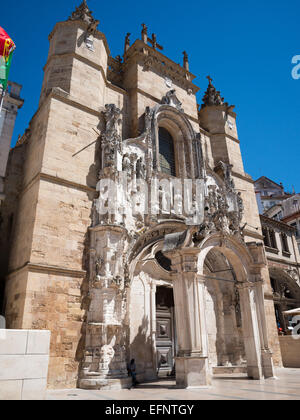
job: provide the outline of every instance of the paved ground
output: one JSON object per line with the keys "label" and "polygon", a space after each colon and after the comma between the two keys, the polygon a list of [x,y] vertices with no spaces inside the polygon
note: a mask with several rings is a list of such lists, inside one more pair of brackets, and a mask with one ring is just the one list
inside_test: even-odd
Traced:
{"label": "paved ground", "polygon": [[109,391],[88,391],[76,389],[70,390],[47,391],[47,400],[104,400],[109,401],[144,400],[163,400],[167,401],[186,400],[290,400],[295,399],[300,400],[300,369],[277,369],[276,372],[277,379],[269,379],[265,381],[256,381],[250,380],[243,375],[227,376],[219,376],[214,378],[212,388],[201,390],[182,390],[176,389],[174,381],[166,380],[161,380],[157,382],[137,385],[137,388],[131,390]]}

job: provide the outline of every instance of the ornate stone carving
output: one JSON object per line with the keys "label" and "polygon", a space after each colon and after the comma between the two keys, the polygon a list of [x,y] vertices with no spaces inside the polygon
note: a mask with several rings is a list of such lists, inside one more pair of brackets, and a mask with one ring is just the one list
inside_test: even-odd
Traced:
{"label": "ornate stone carving", "polygon": [[133,169],[129,155],[126,153],[123,158],[122,167],[122,171],[127,173],[127,177],[129,181],[130,180],[132,176],[132,169]]}
{"label": "ornate stone carving", "polygon": [[111,137],[117,134],[117,126],[121,112],[119,108],[118,108],[113,104],[106,104],[104,114],[106,122],[106,136],[110,136]]}
{"label": "ornate stone carving", "polygon": [[146,179],[146,165],[144,163],[143,158],[141,158],[137,160],[136,167],[136,175],[137,179]]}
{"label": "ornate stone carving", "polygon": [[220,161],[215,170],[218,171],[219,169],[222,173],[225,184],[226,190],[230,192],[234,191],[235,190],[235,186],[234,181],[232,177],[232,171],[233,165],[227,164],[221,161]]}
{"label": "ornate stone carving", "polygon": [[[195,237],[195,241],[200,241],[206,236],[214,232],[220,232],[231,235],[238,235],[241,237],[242,233],[241,224],[244,208],[241,193],[236,193],[234,189],[234,183],[231,177],[230,171],[226,172],[227,176],[224,188],[220,188],[215,185],[208,186],[208,191],[205,200],[205,212],[204,221],[201,226]],[[229,170],[230,166],[226,169]]]}
{"label": "ornate stone carving", "polygon": [[153,114],[153,110],[150,109],[150,107],[146,107],[145,114],[145,130],[146,134],[150,134],[151,133],[152,119]]}
{"label": "ornate stone carving", "polygon": [[142,40],[146,45],[148,41],[148,29],[146,25],[146,24],[143,23],[142,26]]}
{"label": "ornate stone carving", "polygon": [[296,269],[295,268],[291,268],[287,270],[285,270],[288,275],[294,280],[297,282],[299,281],[299,275]]}
{"label": "ornate stone carving", "polygon": [[131,33],[127,33],[126,37],[125,38],[124,57],[126,53],[129,50],[130,46],[130,39]]}
{"label": "ornate stone carving", "polygon": [[144,67],[143,69],[144,71],[148,71],[152,68],[154,63],[154,59],[152,57],[148,57],[145,61],[144,63]]}
{"label": "ornate stone carving", "polygon": [[202,108],[204,108],[206,106],[214,106],[223,105],[224,103],[224,98],[222,98],[220,92],[216,90],[216,88],[211,84],[212,80],[208,75],[209,85],[206,92],[204,97],[203,98],[203,103]]}
{"label": "ornate stone carving", "polygon": [[117,169],[115,168],[117,161],[117,152],[122,153],[122,143],[121,138],[118,132],[118,125],[121,112],[114,104],[107,104],[103,113],[105,118],[106,124],[106,128],[104,133],[101,137],[102,155],[102,169],[106,167],[110,167],[113,169]]}
{"label": "ornate stone carving", "polygon": [[168,91],[166,95],[162,98],[161,104],[169,105],[170,106],[175,107],[178,111],[183,112],[184,112],[183,107],[182,109],[182,104],[177,97],[175,93],[177,91],[174,89],[169,91]]}
{"label": "ornate stone carving", "polygon": [[72,14],[68,20],[70,21],[74,21],[79,20],[84,22],[88,24],[89,25],[88,29],[88,32],[93,33],[97,30],[97,26],[99,25],[99,21],[94,19],[90,10],[87,4],[86,0],[84,0],[79,7],[76,7],[76,9]]}

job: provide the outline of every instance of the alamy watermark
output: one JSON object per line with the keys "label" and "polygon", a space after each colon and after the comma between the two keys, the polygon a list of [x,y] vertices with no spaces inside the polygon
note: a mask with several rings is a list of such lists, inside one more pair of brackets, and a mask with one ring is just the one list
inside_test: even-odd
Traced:
{"label": "alamy watermark", "polygon": [[300,339],[300,315],[296,316],[292,319],[292,324],[296,324],[292,331],[292,337],[296,340]]}
{"label": "alamy watermark", "polygon": [[295,65],[292,70],[292,77],[295,81],[296,80],[300,79],[300,55],[295,55],[292,59],[292,64],[296,64]]}
{"label": "alamy watermark", "polygon": [[182,180],[178,179],[152,179],[149,183],[142,179],[128,180],[126,173],[120,173],[119,180],[105,179],[101,179],[97,186],[99,197],[96,204],[97,211],[100,216],[109,215],[149,215],[154,216],[160,214],[181,216],[185,215],[191,218],[191,222],[200,223],[203,217],[203,208],[205,192],[204,181],[197,179],[196,180],[186,179]]}

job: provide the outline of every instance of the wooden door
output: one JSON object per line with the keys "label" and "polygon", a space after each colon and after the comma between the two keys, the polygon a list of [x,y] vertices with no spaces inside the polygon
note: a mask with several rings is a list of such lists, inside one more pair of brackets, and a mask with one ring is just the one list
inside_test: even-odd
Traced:
{"label": "wooden door", "polygon": [[156,343],[157,365],[158,377],[170,376],[175,373],[175,353],[176,349],[175,338],[175,330],[174,307],[173,291],[171,288],[159,287],[157,291],[156,310]]}

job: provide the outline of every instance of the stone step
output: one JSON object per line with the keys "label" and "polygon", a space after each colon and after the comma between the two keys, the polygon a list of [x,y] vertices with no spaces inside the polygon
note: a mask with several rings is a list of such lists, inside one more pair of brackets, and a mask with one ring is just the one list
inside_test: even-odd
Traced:
{"label": "stone step", "polygon": [[214,375],[231,374],[240,374],[247,373],[247,366],[220,366],[216,367],[213,367],[213,373]]}

